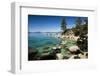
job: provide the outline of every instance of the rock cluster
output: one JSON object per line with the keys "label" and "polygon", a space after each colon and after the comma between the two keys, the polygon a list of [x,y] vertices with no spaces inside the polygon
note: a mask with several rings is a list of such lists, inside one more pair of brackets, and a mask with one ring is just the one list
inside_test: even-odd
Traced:
{"label": "rock cluster", "polygon": [[83,59],[88,58],[88,52],[84,52],[80,50],[78,46],[73,46],[69,48],[69,50],[72,55],[69,59]]}

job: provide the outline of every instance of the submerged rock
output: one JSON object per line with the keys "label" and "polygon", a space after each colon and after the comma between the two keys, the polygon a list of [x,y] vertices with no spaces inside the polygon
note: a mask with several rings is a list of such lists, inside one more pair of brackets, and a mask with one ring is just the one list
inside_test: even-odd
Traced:
{"label": "submerged rock", "polygon": [[60,46],[58,47],[54,47],[52,48],[53,52],[57,53],[61,53],[61,47]]}
{"label": "submerged rock", "polygon": [[46,50],[50,48],[51,47],[45,47],[42,49]]}
{"label": "submerged rock", "polygon": [[45,53],[40,56],[40,60],[52,60],[56,59],[56,53],[54,53],[53,51],[50,53]]}
{"label": "submerged rock", "polygon": [[66,41],[62,41],[61,44],[64,45],[67,43],[67,39]]}
{"label": "submerged rock", "polygon": [[56,47],[51,48],[54,50],[55,50],[58,48]]}
{"label": "submerged rock", "polygon": [[34,51],[34,53],[39,51],[35,48],[29,47],[28,48],[28,53],[33,53]]}

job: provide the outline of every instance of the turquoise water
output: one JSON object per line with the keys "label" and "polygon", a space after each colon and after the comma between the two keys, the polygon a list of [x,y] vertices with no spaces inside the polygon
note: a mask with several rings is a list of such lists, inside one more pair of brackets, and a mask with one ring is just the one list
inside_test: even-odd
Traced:
{"label": "turquoise water", "polygon": [[61,39],[59,38],[55,38],[47,36],[46,34],[40,33],[30,32],[32,33],[28,33],[28,47],[35,48],[45,47],[46,46],[52,44],[57,44],[61,42]]}

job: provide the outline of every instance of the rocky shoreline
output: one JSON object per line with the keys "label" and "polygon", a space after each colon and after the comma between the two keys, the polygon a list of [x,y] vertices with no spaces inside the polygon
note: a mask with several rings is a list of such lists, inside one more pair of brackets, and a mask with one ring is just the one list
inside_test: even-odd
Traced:
{"label": "rocky shoreline", "polygon": [[73,34],[71,35],[67,35],[55,34],[47,34],[47,36],[52,37],[64,39],[74,40],[77,41],[77,39],[80,37],[78,36],[74,36]]}
{"label": "rocky shoreline", "polygon": [[[74,39],[70,38],[71,37],[70,35],[68,39],[68,36],[64,35],[56,34],[54,35],[48,35],[51,37],[61,38],[63,40],[58,44],[57,44],[52,47],[43,47],[46,48],[42,50],[45,51],[40,54],[36,53],[38,52],[36,50],[33,56],[31,51],[31,53],[29,53],[30,58],[29,56],[29,60],[54,60],[69,59],[87,59],[88,57],[88,52],[85,52],[81,51],[81,50],[76,44],[76,42],[79,37],[75,39],[75,37],[74,35]],[[33,51],[32,48],[31,50]]]}

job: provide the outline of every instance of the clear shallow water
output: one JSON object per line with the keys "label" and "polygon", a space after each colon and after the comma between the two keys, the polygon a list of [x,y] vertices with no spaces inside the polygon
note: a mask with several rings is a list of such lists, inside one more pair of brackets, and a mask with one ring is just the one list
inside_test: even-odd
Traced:
{"label": "clear shallow water", "polygon": [[62,39],[50,37],[45,34],[41,33],[36,33],[30,32],[32,33],[28,33],[28,47],[35,48],[45,47],[46,46],[52,44],[57,44],[62,41],[60,40]]}

